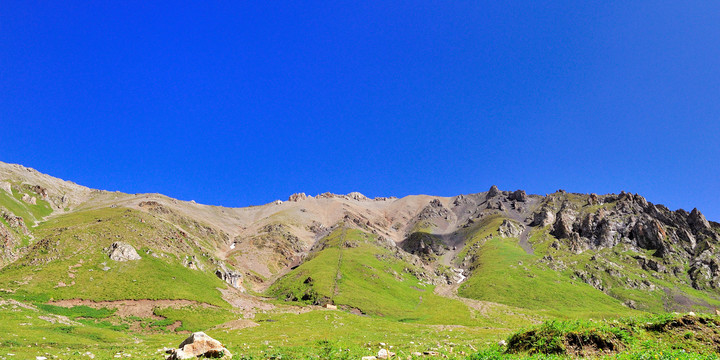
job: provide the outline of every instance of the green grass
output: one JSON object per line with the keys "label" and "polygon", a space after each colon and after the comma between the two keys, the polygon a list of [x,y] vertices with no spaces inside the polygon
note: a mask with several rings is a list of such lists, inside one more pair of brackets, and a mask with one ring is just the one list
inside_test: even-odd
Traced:
{"label": "green grass", "polygon": [[718,329],[720,325],[720,320],[715,316],[699,316],[664,314],[646,315],[602,321],[586,320],[560,321],[548,321],[539,326],[517,332],[508,339],[507,353],[532,355],[541,354],[599,356],[611,354],[614,358],[625,359],[679,358],[685,359],[704,358],[715,358],[717,354]]}
{"label": "green grass", "polygon": [[[80,212],[59,216],[46,222],[34,229],[35,236],[40,240],[31,246],[26,256],[0,270],[0,288],[17,290],[15,295],[29,300],[70,299],[109,300],[136,299],[186,299],[225,307],[229,306],[216,288],[225,288],[226,284],[213,274],[214,268],[211,264],[205,264],[205,271],[192,270],[183,266],[184,256],[196,254],[201,259],[203,250],[184,237],[173,227],[147,214],[127,209],[116,208]],[[142,259],[136,261],[118,262],[110,260],[104,249],[115,241],[123,241],[135,246]],[[150,250],[159,256],[155,258],[149,254]],[[58,287],[61,282],[69,286]]]}
{"label": "green grass", "polygon": [[[354,307],[367,314],[404,322],[430,324],[479,325],[497,325],[503,323],[523,322],[527,323],[528,319],[510,315],[513,310],[505,307],[491,307],[492,314],[484,314],[471,309],[461,301],[442,297],[434,293],[434,286],[420,280],[411,274],[412,265],[394,256],[393,252],[378,245],[374,236],[355,230],[348,229],[336,231],[323,240],[327,247],[271,286],[268,294],[281,299],[291,299],[307,303],[327,302]],[[352,247],[344,247],[343,243],[352,243]],[[499,316],[502,312],[507,312],[506,316]]]}
{"label": "green grass", "polygon": [[609,317],[621,314],[632,314],[633,311],[623,306],[621,302],[578,280],[574,280],[568,275],[537,264],[538,256],[527,254],[517,243],[517,239],[495,237],[483,244],[476,253],[478,257],[471,275],[459,290],[460,296],[506,304],[517,307],[538,310],[545,310],[549,314],[560,317]]}
{"label": "green grass", "polygon": [[153,314],[164,317],[169,321],[168,326],[176,321],[181,321],[182,325],[175,330],[177,331],[189,331],[193,332],[205,330],[222,323],[239,318],[239,315],[225,309],[219,308],[212,308],[197,306],[188,306],[180,308],[156,308]]}

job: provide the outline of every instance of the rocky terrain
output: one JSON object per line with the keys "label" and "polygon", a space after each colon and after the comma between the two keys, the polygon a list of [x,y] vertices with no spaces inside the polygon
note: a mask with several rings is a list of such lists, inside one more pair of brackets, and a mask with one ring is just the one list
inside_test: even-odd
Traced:
{"label": "rocky terrain", "polygon": [[[360,193],[307,195],[301,192],[257,207],[227,208],[173,199],[159,194],[133,194],[91,189],[17,165],[0,163],[0,310],[8,322],[0,327],[21,339],[5,343],[16,351],[45,338],[49,331],[66,340],[88,333],[88,341],[133,336],[137,344],[156,335],[208,331],[214,334],[261,334],[282,339],[297,332],[303,340],[313,338],[307,324],[331,334],[349,321],[354,330],[384,328],[383,333],[404,338],[411,357],[453,353],[453,342],[430,347],[404,337],[405,332],[448,338],[453,330],[481,340],[549,319],[604,318],[679,311],[715,314],[720,306],[720,224],[707,220],[698,209],[676,211],[651,203],[638,194],[575,194],[560,190],[548,195],[527,194],[524,190],[503,191],[494,186],[484,192],[447,197],[423,195],[369,198]],[[178,359],[194,348],[183,344],[169,353]],[[380,344],[376,358],[391,354],[390,348]],[[572,335],[557,335],[572,350]],[[251,348],[229,343],[233,353]],[[334,335],[358,342],[352,332]],[[368,344],[357,344],[366,356]],[[475,350],[469,339],[464,351]],[[230,354],[230,350],[218,348],[217,354]],[[272,349],[264,339],[263,353]]]}
{"label": "rocky terrain", "polygon": [[[583,282],[629,307],[648,310],[711,309],[717,305],[720,285],[720,224],[708,221],[698,209],[673,211],[645,200],[641,195],[625,193],[601,195],[567,193],[561,190],[544,196],[526,194],[523,190],[503,191],[494,186],[485,192],[447,197],[422,195],[371,199],[357,192],[345,195],[328,193],[311,196],[300,192],[262,206],[226,208],[181,201],[158,194],[133,194],[91,189],[17,165],[0,163],[0,280],[1,286],[8,291],[38,292],[41,286],[33,287],[41,276],[28,279],[21,276],[23,266],[45,266],[54,269],[53,264],[98,262],[101,270],[120,262],[143,262],[145,258],[172,263],[196,273],[209,274],[239,292],[264,292],[279,281],[293,276],[301,266],[330,248],[351,249],[368,242],[380,252],[373,256],[401,261],[406,273],[424,283],[453,285],[456,292],[464,278],[470,280],[488,270],[486,247],[495,239],[507,239],[533,260],[523,266],[527,271],[551,269],[570,282]],[[328,240],[334,233],[354,230],[364,239],[335,244]],[[71,284],[80,279],[54,276],[58,283]],[[476,294],[471,280],[460,293]],[[276,286],[274,296],[294,299]],[[332,301],[332,291],[311,299],[323,298]],[[71,242],[84,245],[80,250],[67,248]],[[474,295],[477,300],[500,300]],[[58,291],[53,297],[64,298]]]}

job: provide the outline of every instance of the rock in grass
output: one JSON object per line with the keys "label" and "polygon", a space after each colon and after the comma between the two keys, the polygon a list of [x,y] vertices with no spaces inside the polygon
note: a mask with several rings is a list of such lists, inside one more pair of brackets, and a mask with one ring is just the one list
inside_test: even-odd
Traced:
{"label": "rock in grass", "polygon": [[136,251],[132,246],[126,243],[122,242],[115,242],[106,250],[111,260],[118,261],[125,261],[140,260],[141,258]]}
{"label": "rock in grass", "polygon": [[195,332],[180,344],[178,349],[169,350],[170,356],[167,357],[168,360],[193,359],[199,357],[208,358],[231,359],[232,355],[220,342],[210,337],[203,332]]}
{"label": "rock in grass", "polygon": [[387,359],[391,357],[395,356],[395,353],[391,352],[386,349],[380,349],[378,352],[377,359]]}

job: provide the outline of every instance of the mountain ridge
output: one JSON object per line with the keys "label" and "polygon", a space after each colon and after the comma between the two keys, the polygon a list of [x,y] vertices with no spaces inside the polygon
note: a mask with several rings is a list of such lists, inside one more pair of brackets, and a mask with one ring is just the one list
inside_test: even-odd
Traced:
{"label": "mountain ridge", "polygon": [[[528,258],[533,266],[523,265],[518,276],[554,278],[569,287],[578,281],[620,301],[628,307],[656,311],[678,306],[711,308],[720,302],[720,262],[716,261],[720,240],[720,224],[707,220],[697,209],[672,211],[661,205],[652,204],[639,195],[626,193],[601,195],[568,193],[562,190],[546,195],[526,194],[524,190],[502,191],[495,186],[484,192],[446,197],[427,195],[368,198],[356,191],[345,195],[325,193],[314,196],[298,193],[290,195],[288,200],[241,208],[229,208],[173,199],[161,194],[131,194],[92,189],[50,176],[20,165],[0,163],[0,179],[4,217],[0,229],[4,241],[2,267],[38,251],[39,236],[63,238],[64,226],[52,231],[53,224],[107,218],[107,225],[92,225],[121,239],[128,237],[113,228],[125,226],[144,235],[129,237],[129,242],[151,254],[174,257],[182,267],[193,269],[215,269],[221,279],[244,291],[267,291],[278,281],[292,275],[298,267],[328,248],[321,244],[339,229],[353,229],[373,238],[372,247],[387,247],[394,258],[404,263],[413,277],[434,285],[449,284],[464,297],[533,308],[540,300],[526,304],[504,294],[481,289],[489,285],[481,279],[514,272],[518,267],[508,264],[510,270],[487,266],[488,259],[504,262],[505,258],[493,258],[495,250],[509,251],[513,258]],[[275,287],[274,296],[290,299],[303,297],[289,296]],[[97,246],[109,247],[108,239],[96,236]],[[127,222],[128,217],[138,219],[145,230]],[[523,285],[535,287],[548,285],[536,281]],[[147,239],[146,233],[156,234],[161,238]],[[287,289],[299,289],[284,279]],[[319,301],[310,295],[305,301]],[[346,271],[362,271],[354,266]],[[57,240],[60,247],[68,240]]]}

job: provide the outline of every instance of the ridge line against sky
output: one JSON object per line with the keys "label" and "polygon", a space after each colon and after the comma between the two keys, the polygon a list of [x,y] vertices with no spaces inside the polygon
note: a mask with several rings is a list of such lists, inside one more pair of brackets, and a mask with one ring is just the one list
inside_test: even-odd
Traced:
{"label": "ridge line against sky", "polygon": [[[235,208],[242,208],[270,204],[277,200],[288,201],[287,198],[296,193],[289,194],[283,198],[275,198],[264,203],[252,204],[248,204],[237,206],[228,206],[224,205],[198,202],[193,199],[180,199],[164,193],[156,191],[145,192],[141,193],[134,193],[113,189],[106,189],[89,186],[71,181],[73,180],[57,178],[64,181],[69,181],[75,184],[92,189],[107,191],[111,192],[118,191],[124,193],[133,195],[150,194],[157,194],[170,197],[177,200],[195,202],[201,205],[216,206]],[[487,190],[481,190],[459,194],[444,195],[434,194],[406,194],[399,196],[395,194],[377,195],[367,196],[371,199],[378,197],[393,197],[402,198],[406,196],[429,196],[450,197],[486,192]],[[329,192],[335,194],[346,195],[350,193],[334,193],[331,191],[325,191],[314,194],[306,193],[310,197],[316,197],[321,194]],[[57,177],[43,172],[28,166],[20,164],[9,164],[12,165],[20,165],[50,176]],[[510,191],[521,190],[525,191],[525,189],[506,189],[499,186],[500,191]],[[547,196],[550,192],[543,194],[540,193],[526,192],[530,195],[543,195]],[[623,191],[622,189],[620,192],[597,194],[602,195],[618,194]],[[664,205],[666,204],[650,201],[652,203],[656,205]],[[694,208],[687,208],[686,211],[690,212]],[[567,191],[564,189],[557,189],[557,191]],[[678,210],[682,208],[671,209],[672,210]],[[707,219],[715,221],[711,217]],[[297,193],[304,193],[302,191],[298,191]],[[591,193],[580,193],[588,195]],[[703,209],[697,209],[702,212]],[[567,192],[576,193],[572,191]]]}
{"label": "ridge line against sky", "polygon": [[233,207],[263,204],[299,191],[311,194],[360,192],[370,196],[401,196],[420,193],[445,196],[486,191],[490,185],[542,194],[560,189],[583,193],[636,193],[672,209],[698,207],[710,220],[720,220],[720,100],[720,27],[720,3],[697,1],[673,3],[607,1],[600,4],[566,1],[498,3],[488,1],[441,4],[426,1],[373,4],[329,4],[321,2],[250,4],[180,2],[172,5],[147,2],[102,3],[48,2],[0,2],[0,159],[95,188],[115,189],[129,193],[159,192],[175,198]]}

